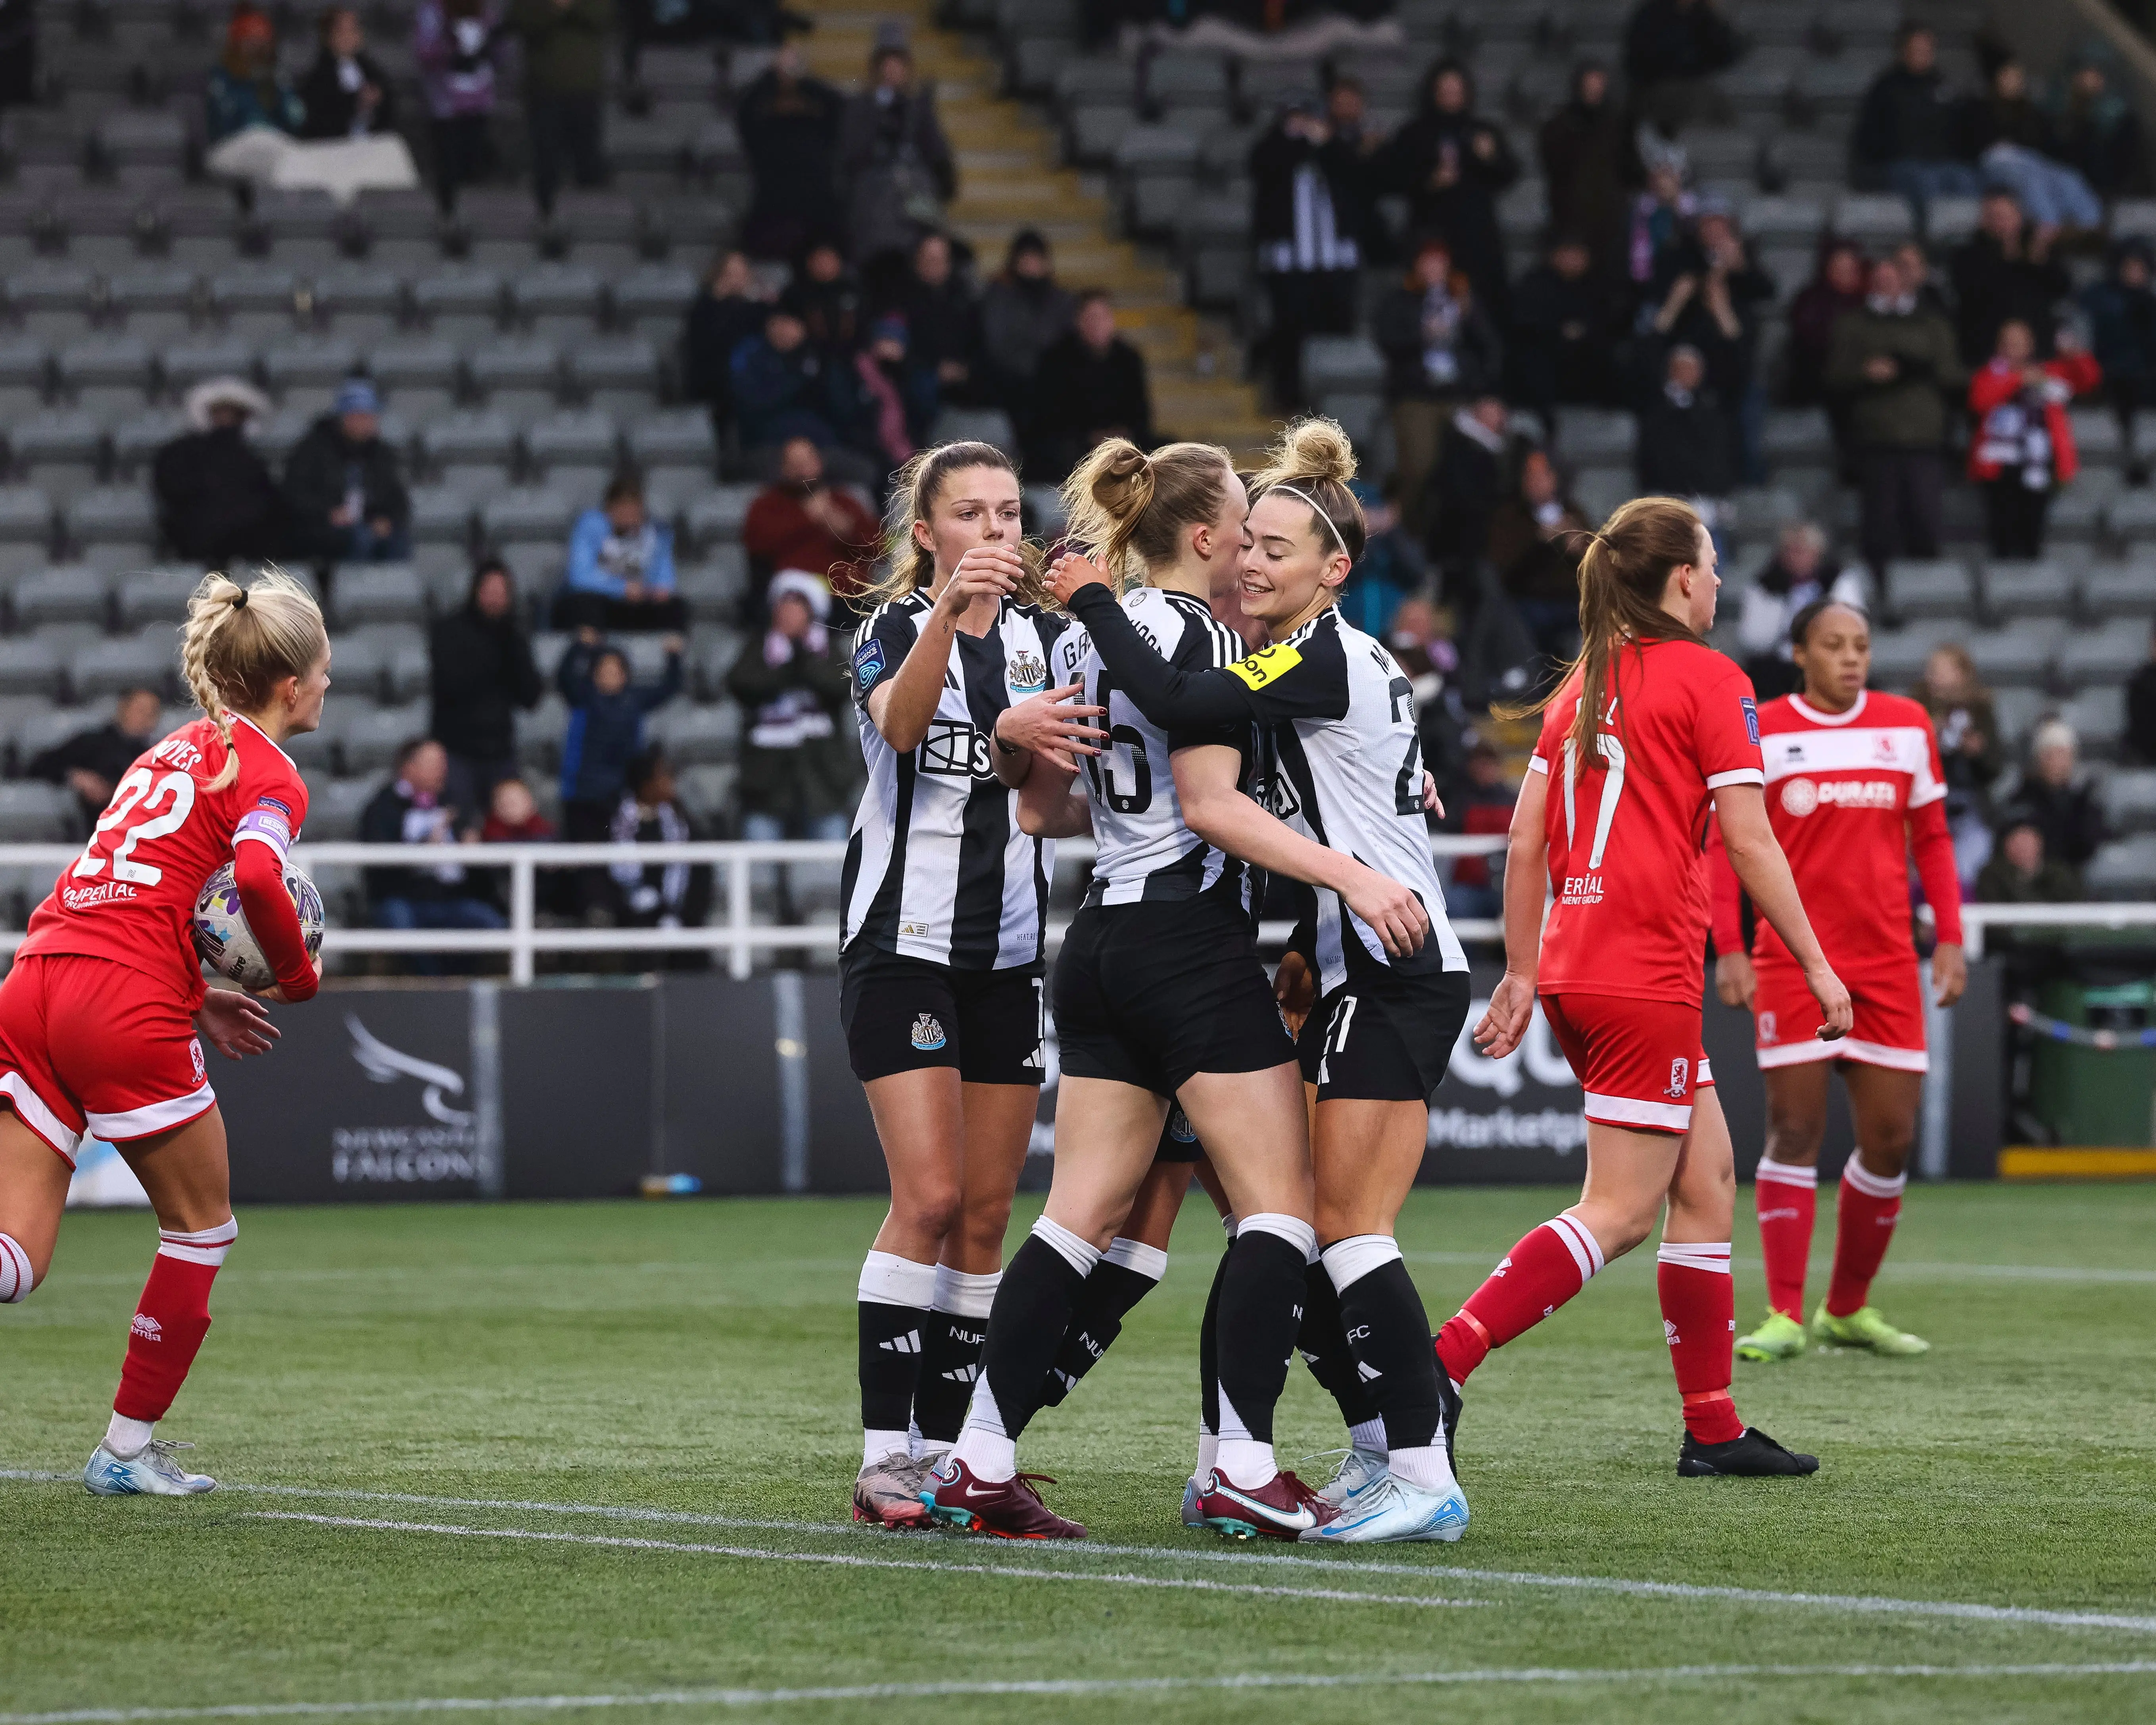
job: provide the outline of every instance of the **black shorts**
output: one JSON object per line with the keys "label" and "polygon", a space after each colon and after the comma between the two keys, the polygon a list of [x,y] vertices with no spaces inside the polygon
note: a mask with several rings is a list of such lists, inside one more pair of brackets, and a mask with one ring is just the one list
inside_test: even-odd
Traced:
{"label": "black shorts", "polygon": [[1171,1101],[1155,1157],[1157,1162],[1194,1163],[1203,1152],[1196,1133],[1179,1104]]}
{"label": "black shorts", "polygon": [[1294,1055],[1245,917],[1226,902],[1200,899],[1087,907],[1074,918],[1055,964],[1053,999],[1062,1071],[1068,1076],[1127,1083],[1170,1097],[1194,1073],[1257,1071],[1288,1062]]}
{"label": "black shorts", "polygon": [[841,1016],[854,1073],[863,1083],[901,1071],[933,1067],[957,1067],[963,1082],[1040,1086],[1045,1076],[1043,1014],[1044,969],[1038,964],[989,971],[964,970],[892,953],[859,941],[840,957]]}
{"label": "black shorts", "polygon": [[1470,1005],[1470,978],[1465,971],[1354,978],[1323,996],[1306,1021],[1296,1048],[1306,1083],[1317,1086],[1317,1100],[1353,1099],[1427,1101],[1444,1077]]}

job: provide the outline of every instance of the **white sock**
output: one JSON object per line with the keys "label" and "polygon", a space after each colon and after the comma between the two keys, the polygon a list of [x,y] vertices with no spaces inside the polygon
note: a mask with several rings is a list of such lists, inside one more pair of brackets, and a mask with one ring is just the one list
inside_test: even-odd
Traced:
{"label": "white sock", "polygon": [[0,1303],[13,1303],[26,1298],[36,1284],[27,1251],[11,1236],[0,1232]]}
{"label": "white sock", "polygon": [[998,1408],[984,1373],[977,1379],[965,1422],[951,1454],[952,1459],[963,1464],[978,1480],[993,1483],[1010,1480],[1017,1472],[1014,1440],[1005,1434]]}
{"label": "white sock", "polygon": [[1383,1455],[1388,1454],[1388,1440],[1382,1416],[1377,1416],[1351,1426],[1349,1432],[1351,1443],[1355,1449]]}
{"label": "white sock", "polygon": [[1272,1445],[1246,1438],[1222,1437],[1219,1440],[1216,1471],[1244,1489],[1255,1489],[1272,1481],[1278,1471]]}
{"label": "white sock", "polygon": [[1446,1493],[1457,1489],[1457,1483],[1441,1442],[1432,1445],[1391,1450],[1388,1463],[1389,1471],[1408,1483],[1425,1490]]}
{"label": "white sock", "polygon": [[112,1455],[124,1460],[139,1455],[151,1440],[155,1423],[128,1419],[115,1412],[109,1421],[103,1445]]}
{"label": "white sock", "polygon": [[1194,1476],[1203,1484],[1216,1466],[1218,1459],[1219,1440],[1217,1435],[1201,1425],[1199,1433],[1197,1465]]}
{"label": "white sock", "polygon": [[863,1466],[865,1467],[890,1455],[909,1456],[911,1450],[908,1432],[865,1429],[863,1434]]}

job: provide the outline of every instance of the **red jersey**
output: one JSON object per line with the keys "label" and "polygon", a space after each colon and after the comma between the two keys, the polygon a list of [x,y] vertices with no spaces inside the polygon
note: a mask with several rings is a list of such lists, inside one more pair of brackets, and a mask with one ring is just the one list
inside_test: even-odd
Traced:
{"label": "red jersey", "polygon": [[246,841],[259,842],[281,861],[305,819],[309,798],[297,768],[280,747],[247,719],[234,716],[232,729],[240,768],[232,784],[210,790],[224,764],[227,747],[207,716],[186,725],[144,753],[121,779],[85,850],[32,916],[19,955],[82,954],[116,961],[169,984],[195,1009],[206,990],[189,925],[204,883]]}
{"label": "red jersey", "polygon": [[[1845,713],[1824,712],[1792,695],[1769,702],[1759,713],[1769,822],[1789,861],[1810,922],[1828,961],[1844,979],[1913,964],[1908,880],[1913,827],[1921,864],[1931,864],[1927,850],[1946,846],[1946,867],[1924,866],[1923,878],[1942,942],[1960,942],[1959,899],[1943,814],[1945,786],[1936,739],[1926,711],[1913,699],[1866,691]],[[1714,857],[1717,949],[1738,951],[1742,940],[1734,876],[1717,843]],[[1753,955],[1759,963],[1796,963],[1784,942],[1762,916],[1754,932]]]}
{"label": "red jersey", "polygon": [[1548,709],[1530,768],[1548,775],[1545,836],[1553,906],[1543,929],[1537,988],[1544,993],[1574,992],[1699,1004],[1710,904],[1702,853],[1714,789],[1727,784],[1763,783],[1758,715],[1748,677],[1725,656],[1691,640],[1671,639],[1626,646],[1612,659],[1615,696],[1609,700],[1597,739],[1598,762],[1576,761],[1568,736],[1581,693],[1576,675]]}

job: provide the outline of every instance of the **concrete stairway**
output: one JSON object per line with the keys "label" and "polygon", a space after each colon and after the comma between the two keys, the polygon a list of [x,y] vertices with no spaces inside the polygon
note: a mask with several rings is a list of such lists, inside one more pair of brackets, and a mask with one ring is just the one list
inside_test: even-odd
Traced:
{"label": "concrete stairway", "polygon": [[864,82],[877,25],[886,18],[906,23],[919,74],[936,83],[941,119],[958,159],[959,193],[947,215],[950,228],[974,248],[983,277],[998,269],[1011,234],[1028,225],[1043,232],[1054,249],[1058,278],[1072,289],[1099,285],[1113,293],[1120,330],[1147,357],[1157,425],[1166,434],[1223,444],[1241,459],[1256,455],[1272,432],[1255,388],[1239,381],[1241,354],[1231,333],[1182,305],[1178,279],[1118,235],[1101,181],[1062,166],[1055,135],[1021,104],[997,95],[998,68],[957,35],[933,26],[932,0],[896,0],[875,12],[847,10],[796,0],[818,20],[816,31],[798,40],[816,74],[847,89]]}

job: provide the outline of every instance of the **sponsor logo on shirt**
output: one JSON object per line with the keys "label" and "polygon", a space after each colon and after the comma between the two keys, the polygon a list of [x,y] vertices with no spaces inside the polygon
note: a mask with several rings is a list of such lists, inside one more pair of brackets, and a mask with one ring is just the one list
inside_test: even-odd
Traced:
{"label": "sponsor logo on shirt", "polygon": [[1744,715],[1748,741],[1756,747],[1759,742],[1761,735],[1756,704],[1753,696],[1740,697],[1740,704]]}
{"label": "sponsor logo on shirt", "polygon": [[1301,662],[1299,651],[1290,644],[1283,642],[1271,644],[1228,666],[1229,670],[1254,691],[1264,688]]}
{"label": "sponsor logo on shirt", "polygon": [[860,648],[855,655],[854,665],[858,689],[865,696],[882,674],[886,665],[883,644],[879,640],[871,640]]}
{"label": "sponsor logo on shirt", "polygon": [[106,902],[132,900],[138,896],[136,888],[130,884],[115,881],[105,881],[85,887],[68,886],[62,888],[60,895],[63,903],[71,910],[85,909]]}
{"label": "sponsor logo on shirt", "polygon": [[965,721],[937,720],[932,721],[916,752],[917,770],[925,774],[942,777],[987,780],[994,778],[987,735]]}
{"label": "sponsor logo on shirt", "polygon": [[923,1051],[933,1051],[946,1047],[947,1038],[940,1023],[933,1015],[924,1013],[917,1017],[911,1028],[910,1040],[914,1049]]}
{"label": "sponsor logo on shirt", "polygon": [[1604,878],[1597,873],[1582,875],[1564,877],[1563,891],[1559,896],[1561,903],[1589,905],[1599,903],[1604,896]]}
{"label": "sponsor logo on shirt", "polygon": [[1780,798],[1784,811],[1797,818],[1807,817],[1822,805],[1844,809],[1893,810],[1900,806],[1899,788],[1891,780],[1830,780],[1821,782],[1797,778],[1784,783]]}
{"label": "sponsor logo on shirt", "polygon": [[1047,668],[1041,660],[1031,653],[1021,649],[1014,655],[1007,669],[1007,683],[1014,693],[1034,693],[1046,690],[1048,685]]}

